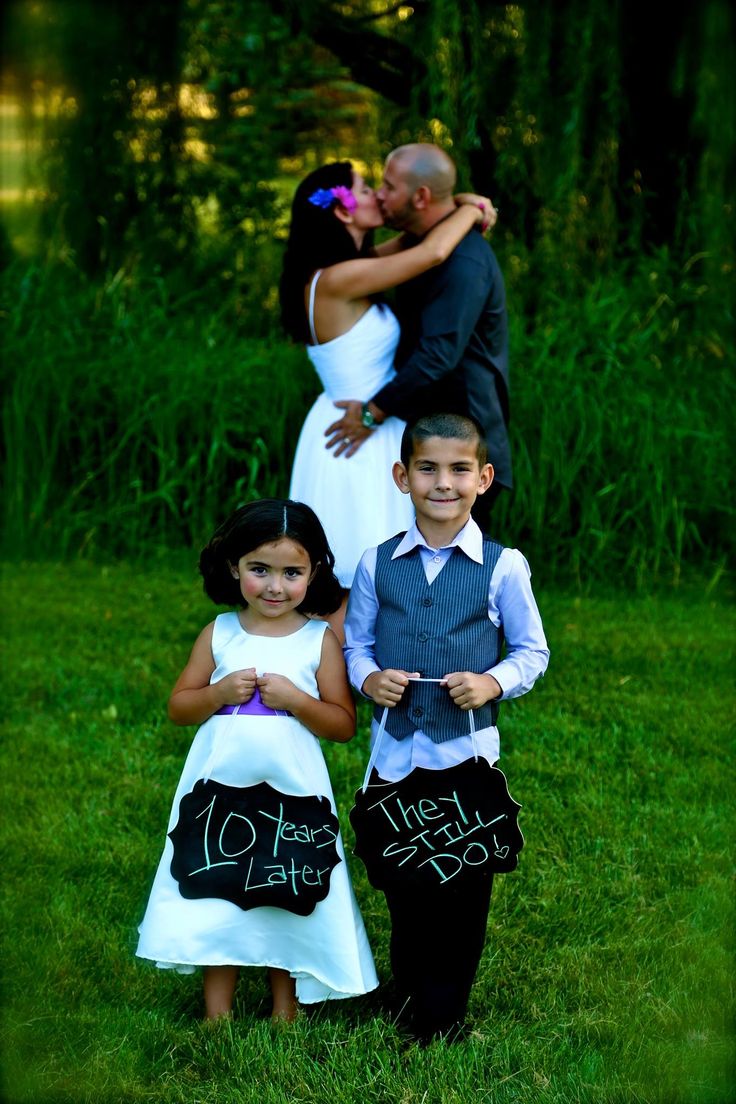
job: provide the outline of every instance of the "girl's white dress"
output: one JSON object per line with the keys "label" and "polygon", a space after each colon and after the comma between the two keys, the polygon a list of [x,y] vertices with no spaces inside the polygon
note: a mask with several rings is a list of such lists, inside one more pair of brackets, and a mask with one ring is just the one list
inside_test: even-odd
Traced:
{"label": "girl's white dress", "polygon": [[[332,870],[329,892],[307,917],[267,905],[245,911],[229,901],[213,898],[190,900],[182,897],[170,870],[174,850],[168,836],[139,933],[138,956],[156,961],[158,966],[189,973],[198,965],[237,965],[270,966],[285,969],[296,979],[296,997],[302,1004],[362,994],[376,987],[378,981],[364,926],[350,881],[342,839],[335,842],[341,861]],[[292,716],[230,715],[213,715],[196,731],[173,802],[168,831],[176,825],[181,800],[203,776],[239,788],[265,781],[286,794],[327,796],[334,813],[335,802],[319,739]],[[243,629],[236,612],[216,617],[212,645],[216,668],[210,680],[214,683],[234,671],[254,667],[258,673],[272,672],[285,675],[308,694],[319,697],[316,679],[326,622],[308,621],[295,634],[276,638],[252,635]]]}
{"label": "girl's white dress", "polygon": [[334,449],[326,449],[325,429],[342,416],[343,411],[333,405],[336,400],[359,400],[365,403],[395,376],[393,362],[400,334],[399,321],[386,305],[372,305],[350,330],[325,344],[317,344],[313,324],[314,291],[320,273],[315,274],[310,291],[309,322],[315,343],[306,350],[324,388],[306,417],[296,449],[289,496],[311,506],[322,523],[336,560],[336,574],[343,587],[350,588],[361,553],[409,527],[414,518],[410,498],[400,492],[392,480],[392,465],[400,456],[400,443],[405,423],[392,416],[376,429],[352,457],[334,456]]}

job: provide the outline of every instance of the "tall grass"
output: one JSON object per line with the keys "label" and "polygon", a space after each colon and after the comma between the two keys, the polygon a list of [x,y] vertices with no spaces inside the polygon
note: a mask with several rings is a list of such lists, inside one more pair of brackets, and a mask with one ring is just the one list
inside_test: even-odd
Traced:
{"label": "tall grass", "polygon": [[730,492],[730,415],[736,395],[734,328],[727,304],[712,302],[719,292],[698,281],[697,260],[680,272],[663,255],[617,277],[601,277],[582,286],[577,296],[563,300],[551,296],[536,317],[524,317],[511,308],[513,363],[513,438],[517,489],[512,503],[502,506],[502,523],[542,560],[565,566],[577,578],[622,573],[627,584],[660,574],[676,580],[683,565],[717,563],[733,540],[734,501]]}
{"label": "tall grass", "polygon": [[230,307],[207,309],[196,290],[169,299],[163,279],[131,291],[120,276],[101,288],[81,285],[40,267],[25,272],[9,313],[3,424],[5,444],[6,536],[12,549],[25,555],[64,554],[94,551],[134,554],[144,548],[190,546],[207,536],[212,523],[240,501],[283,492],[302,415],[316,388],[302,349],[247,339],[236,333]]}
{"label": "tall grass", "polygon": [[[162,277],[133,278],[121,272],[99,287],[85,284],[72,269],[33,267],[7,270],[3,286],[6,326],[4,452],[6,554],[29,556],[101,552],[134,555],[141,549],[196,545],[231,506],[254,497],[286,493],[293,450],[304,414],[318,386],[304,353],[275,336],[251,339],[232,302],[209,303],[206,286],[189,291],[181,278],[176,292]],[[502,499],[494,523],[499,536],[520,546],[549,572],[582,579],[619,573],[634,582],[657,576],[676,578],[687,563],[718,572],[732,540],[733,507],[728,490],[728,446],[734,397],[732,320],[716,289],[698,280],[699,259],[679,270],[664,254],[620,273],[581,284],[579,295],[557,295],[548,287],[536,302],[511,287],[512,361],[512,440],[517,482],[513,500]],[[258,318],[258,331],[268,332],[268,319]]]}

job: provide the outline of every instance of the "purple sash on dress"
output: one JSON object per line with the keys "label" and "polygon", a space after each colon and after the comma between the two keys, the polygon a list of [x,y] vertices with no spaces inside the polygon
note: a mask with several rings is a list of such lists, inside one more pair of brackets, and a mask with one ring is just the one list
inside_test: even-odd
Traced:
{"label": "purple sash on dress", "polygon": [[294,716],[289,711],[283,710],[277,710],[266,706],[263,702],[258,688],[256,687],[253,696],[248,702],[235,705],[225,705],[216,711],[215,715],[226,715],[231,714],[265,716],[274,716],[285,717]]}

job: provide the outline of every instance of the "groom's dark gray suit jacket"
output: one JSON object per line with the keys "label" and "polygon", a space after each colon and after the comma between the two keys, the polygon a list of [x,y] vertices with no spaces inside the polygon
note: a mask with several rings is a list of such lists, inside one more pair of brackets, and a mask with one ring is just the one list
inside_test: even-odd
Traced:
{"label": "groom's dark gray suit jacket", "polygon": [[397,289],[394,304],[403,331],[396,359],[397,377],[374,396],[373,401],[385,412],[409,421],[425,413],[448,412],[470,414],[483,426],[497,482],[510,488],[513,480],[507,427],[509,418],[508,377],[508,335],[504,281],[494,252],[479,233],[471,230],[446,261]]}

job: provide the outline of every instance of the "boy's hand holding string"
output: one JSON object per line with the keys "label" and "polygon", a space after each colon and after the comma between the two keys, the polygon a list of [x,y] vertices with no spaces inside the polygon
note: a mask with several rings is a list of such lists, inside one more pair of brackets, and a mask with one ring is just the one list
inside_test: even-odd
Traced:
{"label": "boy's hand holding string", "polygon": [[392,707],[398,704],[410,679],[416,679],[420,677],[419,672],[409,673],[403,670],[386,668],[388,669],[373,672],[366,678],[362,688],[363,693],[374,701],[377,705]]}
{"label": "boy's hand holding string", "polygon": [[490,674],[480,674],[466,671],[453,673],[445,676],[441,683],[449,689],[450,696],[456,705],[465,710],[477,709],[488,702],[501,696],[503,692],[502,688],[496,679]]}
{"label": "boy's hand holding string", "polygon": [[378,705],[392,707],[399,703],[409,682],[414,681],[435,681],[447,688],[453,701],[461,709],[468,710],[475,709],[502,695],[502,688],[496,679],[490,674],[479,674],[467,671],[448,674],[441,679],[422,679],[419,672],[408,673],[402,670],[389,668],[374,672],[365,679],[362,691]]}

